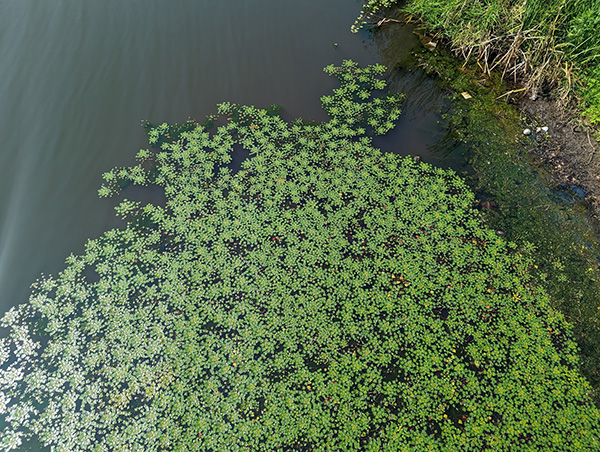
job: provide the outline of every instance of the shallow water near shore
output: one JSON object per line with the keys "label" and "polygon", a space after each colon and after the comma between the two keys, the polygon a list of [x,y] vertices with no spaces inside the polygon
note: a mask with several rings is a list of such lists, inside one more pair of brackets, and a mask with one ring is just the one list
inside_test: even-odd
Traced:
{"label": "shallow water near shore", "polygon": [[[497,99],[508,90],[499,79],[485,79],[476,66],[463,65],[441,48],[433,52],[421,52],[411,64],[424,68],[429,74],[434,75],[439,87],[446,89],[450,102],[442,113],[444,137],[429,148],[430,152],[450,156],[452,161],[461,163],[457,170],[468,182],[479,201],[477,206],[486,224],[507,240],[516,243],[518,252],[530,256],[532,264],[529,270],[536,280],[550,295],[556,308],[560,310],[573,325],[574,337],[580,347],[581,370],[593,386],[595,403],[600,406],[600,250],[599,225],[587,204],[583,190],[579,187],[564,184],[538,156],[545,145],[544,133],[524,135],[523,130],[528,127],[535,130],[538,125],[518,111],[516,106]],[[462,92],[469,92],[472,97],[465,99]]]}

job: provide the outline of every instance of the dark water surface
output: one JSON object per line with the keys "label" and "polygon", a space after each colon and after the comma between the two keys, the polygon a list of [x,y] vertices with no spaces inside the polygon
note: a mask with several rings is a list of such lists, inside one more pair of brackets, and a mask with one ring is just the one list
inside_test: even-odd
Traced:
{"label": "dark water surface", "polygon": [[[113,212],[115,200],[97,198],[102,173],[116,166],[133,164],[136,151],[147,143],[140,121],[177,122],[214,113],[218,102],[227,101],[265,106],[275,103],[284,106],[283,115],[288,120],[299,116],[323,120],[318,98],[335,85],[322,71],[322,67],[349,57],[363,64],[381,62],[379,52],[367,33],[351,34],[349,28],[361,8],[358,0],[306,0],[299,2],[276,0],[3,0],[0,4],[0,244],[0,312],[28,300],[29,286],[41,273],[57,274],[70,252],[82,253],[85,240],[119,224]],[[408,146],[402,153],[422,152],[431,133],[418,131],[423,128],[422,107],[410,108],[394,136],[406,134]],[[396,51],[400,57],[419,43],[407,29],[401,39],[407,44]],[[396,86],[404,90],[422,85],[418,78],[398,80]],[[431,123],[435,116],[426,116],[425,122]],[[431,98],[430,86],[423,91]]]}

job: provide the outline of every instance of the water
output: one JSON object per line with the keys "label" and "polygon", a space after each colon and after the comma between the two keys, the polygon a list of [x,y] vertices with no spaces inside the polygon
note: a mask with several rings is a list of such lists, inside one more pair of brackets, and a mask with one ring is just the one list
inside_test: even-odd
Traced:
{"label": "water", "polygon": [[[136,151],[147,143],[140,121],[178,122],[215,113],[215,105],[223,100],[266,107],[274,103],[284,106],[283,117],[288,120],[298,117],[325,119],[318,98],[336,84],[321,71],[324,66],[350,58],[362,64],[381,62],[391,68],[404,62],[420,44],[410,27],[389,26],[374,36],[366,32],[353,35],[348,31],[360,9],[360,0],[305,0],[301,2],[270,0],[5,0],[0,3],[0,190],[0,312],[27,301],[30,284],[42,273],[58,273],[70,252],[81,253],[86,239],[120,224],[114,215],[115,200],[97,198],[102,173],[116,166],[133,164]],[[407,94],[402,116],[395,130],[374,142],[383,149],[404,154],[417,154],[435,164],[460,170],[465,157],[456,153],[435,154],[430,151],[447,134],[439,114],[448,103],[437,83],[417,69],[388,71],[390,88]],[[139,194],[159,199],[159,193]]]}
{"label": "water", "polygon": [[[360,2],[344,0],[285,2],[278,0],[102,0],[5,0],[0,5],[0,134],[3,143],[0,152],[0,311],[28,300],[29,286],[42,273],[57,274],[69,254],[82,252],[86,237],[95,237],[119,223],[113,213],[115,200],[97,198],[102,173],[113,167],[132,164],[137,150],[146,145],[141,119],[156,123],[185,121],[189,116],[200,119],[215,111],[216,102],[228,101],[265,106],[275,103],[284,106],[283,117],[289,120],[299,116],[324,120],[318,98],[335,85],[322,71],[322,67],[349,57],[364,65],[382,60],[368,33],[350,34],[349,28],[360,9]],[[408,132],[410,145],[401,152],[414,153],[425,151],[416,118],[403,117],[397,133]],[[418,44],[418,40],[407,31],[404,53]]]}

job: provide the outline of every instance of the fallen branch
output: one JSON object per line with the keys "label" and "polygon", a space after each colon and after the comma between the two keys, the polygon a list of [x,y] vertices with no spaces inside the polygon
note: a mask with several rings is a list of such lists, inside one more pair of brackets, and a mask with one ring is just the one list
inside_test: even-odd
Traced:
{"label": "fallen branch", "polygon": [[386,23],[390,23],[391,22],[403,24],[406,22],[404,21],[395,19],[383,18],[376,24],[378,27]]}
{"label": "fallen branch", "polygon": [[497,97],[496,100],[497,100],[505,96],[515,93],[523,91],[524,91],[528,88],[519,88],[521,89],[517,89],[509,91]]}

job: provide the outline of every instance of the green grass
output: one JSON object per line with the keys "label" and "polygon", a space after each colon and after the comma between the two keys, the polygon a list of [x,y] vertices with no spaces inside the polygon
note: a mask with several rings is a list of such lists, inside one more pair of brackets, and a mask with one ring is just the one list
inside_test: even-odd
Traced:
{"label": "green grass", "polygon": [[583,113],[589,120],[592,124],[600,124],[600,68],[596,68],[595,70],[590,70],[583,74],[582,79],[582,86],[579,90],[579,94],[582,100],[582,105]]}

